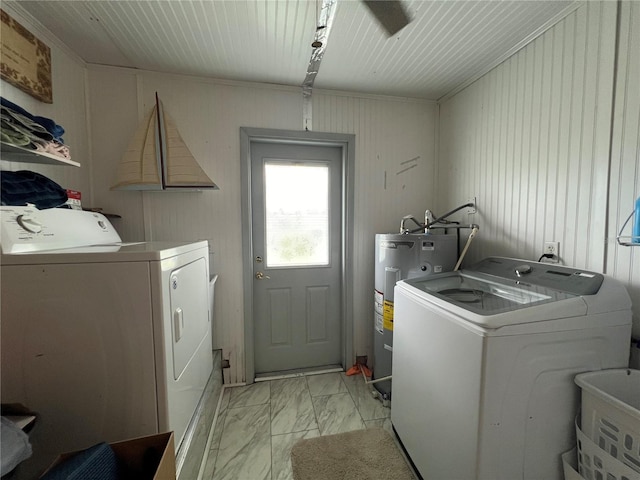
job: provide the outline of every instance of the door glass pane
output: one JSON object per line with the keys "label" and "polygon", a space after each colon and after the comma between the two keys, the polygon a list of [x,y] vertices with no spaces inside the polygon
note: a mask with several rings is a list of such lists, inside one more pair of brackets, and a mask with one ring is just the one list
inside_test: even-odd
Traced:
{"label": "door glass pane", "polygon": [[324,164],[265,162],[265,205],[266,223],[265,242],[267,267],[324,266],[329,265],[328,165]]}

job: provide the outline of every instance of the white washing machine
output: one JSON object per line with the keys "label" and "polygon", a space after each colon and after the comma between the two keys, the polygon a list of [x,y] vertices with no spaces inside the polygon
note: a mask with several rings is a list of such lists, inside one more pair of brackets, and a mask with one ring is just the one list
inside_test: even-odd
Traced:
{"label": "white washing machine", "polygon": [[628,366],[631,329],[631,301],[623,285],[601,274],[552,265],[507,258],[487,258],[470,269],[401,281],[395,288],[393,371],[394,393],[391,416],[394,429],[421,476],[426,479],[559,480],[563,479],[561,454],[575,446],[574,422],[579,406],[579,392],[573,381],[576,374],[587,371]]}
{"label": "white washing machine", "polygon": [[21,403],[39,414],[30,436],[34,455],[18,468],[19,477],[34,478],[61,452],[85,448],[101,441],[108,442],[173,430],[178,452],[213,369],[209,312],[209,259],[207,242],[119,244],[120,238],[106,218],[100,214],[72,210],[54,209],[39,211],[33,207],[4,207],[0,208],[2,224],[1,303],[1,397],[3,403]]}

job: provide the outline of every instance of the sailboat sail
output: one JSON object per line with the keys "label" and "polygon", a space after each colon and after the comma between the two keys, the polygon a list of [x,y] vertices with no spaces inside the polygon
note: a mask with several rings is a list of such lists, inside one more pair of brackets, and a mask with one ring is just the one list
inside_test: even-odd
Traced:
{"label": "sailboat sail", "polygon": [[114,189],[131,189],[158,190],[162,189],[162,182],[159,173],[159,158],[156,153],[155,136],[155,126],[156,108],[154,107],[137,130],[131,140],[119,164],[117,173],[118,183],[111,188]]}
{"label": "sailboat sail", "polygon": [[141,190],[200,189],[218,189],[217,185],[207,176],[195,159],[184,142],[174,122],[165,110],[156,95],[156,104],[135,133],[118,166],[117,176],[118,182],[110,189]]}

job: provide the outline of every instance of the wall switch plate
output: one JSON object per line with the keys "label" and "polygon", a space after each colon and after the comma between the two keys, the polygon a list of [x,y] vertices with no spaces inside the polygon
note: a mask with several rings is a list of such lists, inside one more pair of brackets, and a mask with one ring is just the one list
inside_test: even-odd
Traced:
{"label": "wall switch plate", "polygon": [[551,258],[547,258],[547,262],[552,263],[559,263],[559,242],[547,241],[544,245],[543,254],[550,254],[554,256]]}

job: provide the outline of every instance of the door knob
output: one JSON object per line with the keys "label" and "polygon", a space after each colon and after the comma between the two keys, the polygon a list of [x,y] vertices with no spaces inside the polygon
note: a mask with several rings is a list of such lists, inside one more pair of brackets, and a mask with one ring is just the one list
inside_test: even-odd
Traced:
{"label": "door knob", "polygon": [[255,274],[256,279],[260,280],[265,279],[270,279],[270,276],[264,274],[263,272],[259,271]]}

